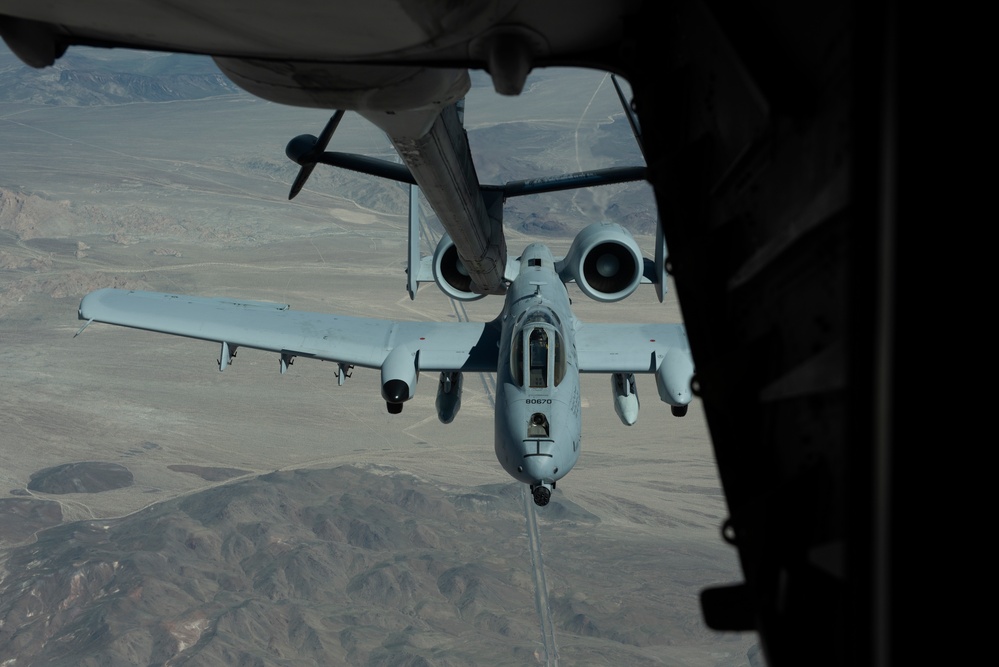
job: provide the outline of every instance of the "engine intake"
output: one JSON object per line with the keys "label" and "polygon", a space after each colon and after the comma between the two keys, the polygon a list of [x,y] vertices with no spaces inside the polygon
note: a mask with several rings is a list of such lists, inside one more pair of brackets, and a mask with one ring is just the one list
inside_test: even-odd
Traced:
{"label": "engine intake", "polygon": [[473,283],[458,254],[456,247],[448,235],[444,235],[438,244],[433,257],[433,276],[438,286],[445,294],[454,299],[462,301],[470,301],[482,298],[484,294],[473,291]]}
{"label": "engine intake", "polygon": [[585,228],[576,236],[568,253],[555,267],[564,280],[574,280],[587,297],[603,302],[614,302],[625,298],[635,291],[641,282],[644,266],[644,260],[637,243],[628,231],[616,223],[596,223]]}

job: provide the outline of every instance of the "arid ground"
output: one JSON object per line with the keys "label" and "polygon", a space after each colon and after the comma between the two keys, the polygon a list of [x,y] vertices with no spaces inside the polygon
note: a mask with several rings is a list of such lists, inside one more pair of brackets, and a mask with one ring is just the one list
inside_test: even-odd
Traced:
{"label": "arid ground", "polygon": [[[726,513],[700,404],[678,419],[658,399],[652,376],[638,377],[642,413],[636,426],[623,426],[614,413],[607,376],[583,376],[583,456],[536,518],[543,563],[537,562],[524,490],[504,473],[492,453],[492,376],[466,376],[461,412],[450,426],[439,423],[434,407],[437,378],[425,373],[401,415],[387,415],[375,371],[359,368],[339,387],[335,365],[300,359],[282,376],[277,356],[246,349],[220,374],[215,344],[93,324],[78,336],[77,303],[90,290],[109,286],[277,301],[297,309],[394,319],[490,319],[501,309],[493,298],[457,305],[428,283],[411,302],[405,290],[406,190],[366,176],[320,167],[298,199],[286,200],[297,168],[284,157],[284,144],[296,134],[320,132],[329,112],[276,106],[192,75],[183,81],[206,96],[168,99],[128,88],[131,79],[79,83],[93,63],[78,63],[75,77],[25,71],[4,51],[0,61],[0,210],[0,665],[110,664],[631,665],[736,666],[755,661],[755,635],[712,633],[701,620],[697,594],[706,586],[741,580],[734,550],[719,535]],[[538,72],[522,98],[497,99],[478,77],[466,105],[466,124],[481,180],[486,183],[642,162],[610,82],[597,72]],[[607,218],[626,225],[651,255],[656,209],[647,185],[636,184],[510,201],[505,221],[511,253],[532,240],[546,241],[560,255],[584,225]],[[660,304],[650,286],[617,304],[597,304],[570,287],[577,315],[587,321],[682,321],[676,293]],[[329,148],[392,158],[387,139],[359,117],[348,114]],[[538,609],[538,568],[549,609]],[[547,617],[555,645],[544,644],[542,626]],[[113,85],[122,99],[99,96]]]}

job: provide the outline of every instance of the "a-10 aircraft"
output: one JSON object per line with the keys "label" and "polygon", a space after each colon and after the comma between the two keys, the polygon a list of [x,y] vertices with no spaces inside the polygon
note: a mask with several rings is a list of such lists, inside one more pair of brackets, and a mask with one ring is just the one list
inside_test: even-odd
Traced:
{"label": "a-10 aircraft", "polygon": [[[531,243],[518,258],[509,258],[505,270],[505,303],[500,315],[490,322],[433,322],[385,320],[295,311],[282,304],[104,288],[83,297],[78,316],[87,323],[100,322],[211,341],[220,345],[219,369],[224,371],[241,346],[278,353],[282,374],[298,357],[337,362],[341,385],[353,365],[381,370],[381,394],[390,413],[399,413],[415,393],[421,372],[440,372],[436,405],[440,422],[451,423],[460,406],[463,373],[496,373],[495,450],[500,464],[513,478],[530,485],[535,503],[546,506],[557,481],[569,473],[580,456],[581,432],[580,372],[610,373],[615,410],[625,424],[634,424],[639,410],[634,373],[654,373],[659,395],[675,416],[685,416],[692,394],[693,359],[682,324],[583,323],[574,316],[565,283],[575,282],[586,296],[609,303],[627,297],[644,282],[656,284],[661,298],[664,288],[665,247],[660,234],[655,261],[645,259],[633,237],[617,223],[595,223],[579,232],[565,257],[556,258],[544,244]],[[287,151],[295,162],[306,163],[292,191],[293,196],[316,162],[335,164],[411,183],[409,274],[409,293],[414,298],[418,282],[434,282],[453,299],[472,300],[485,296],[475,290],[449,236],[442,236],[433,255],[419,258],[419,217],[414,181],[404,166],[364,157],[329,153],[306,160],[301,156],[307,146],[325,145],[342,114],[336,113],[319,140],[306,134],[291,141]],[[501,201],[511,196],[640,178],[637,168],[613,169],[483,187]]]}
{"label": "a-10 aircraft", "polygon": [[738,551],[744,582],[706,589],[700,597],[705,623],[716,630],[758,632],[767,665],[887,666],[897,661],[902,634],[893,620],[900,593],[916,589],[897,580],[896,560],[909,554],[912,531],[897,530],[895,508],[908,506],[909,489],[898,461],[916,450],[897,444],[913,411],[903,409],[895,391],[920,364],[898,340],[913,273],[909,245],[899,244],[909,212],[925,205],[926,193],[902,186],[914,161],[898,160],[914,133],[899,133],[898,115],[914,88],[898,85],[899,73],[911,67],[911,25],[898,2],[731,3],[691,0],[667,4],[656,0],[495,0],[451,4],[426,0],[321,0],[234,2],[195,0],[156,0],[51,2],[0,0],[0,36],[25,63],[44,68],[78,45],[209,54],[227,76],[257,97],[295,106],[356,111],[386,132],[419,183],[482,293],[502,293],[505,246],[502,230],[475,198],[447,199],[476,185],[460,167],[465,147],[450,143],[445,123],[418,123],[428,109],[449,104],[467,94],[469,69],[488,71],[498,93],[517,95],[529,71],[545,67],[583,67],[618,73],[629,82],[645,131],[642,144],[670,248],[672,269],[698,368],[698,387],[728,511],[721,536]]}

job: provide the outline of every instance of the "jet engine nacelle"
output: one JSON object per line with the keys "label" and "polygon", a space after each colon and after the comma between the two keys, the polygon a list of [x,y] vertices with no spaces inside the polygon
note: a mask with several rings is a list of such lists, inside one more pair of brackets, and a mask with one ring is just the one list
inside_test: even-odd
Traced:
{"label": "jet engine nacelle", "polygon": [[482,298],[484,294],[473,292],[473,283],[459,256],[456,248],[449,236],[445,234],[439,242],[434,254],[432,268],[435,281],[442,291],[451,298],[462,301],[470,301]]}
{"label": "jet engine nacelle", "polygon": [[613,302],[626,298],[640,285],[643,274],[644,260],[638,245],[629,232],[616,223],[595,223],[582,230],[575,238],[567,255],[555,267],[564,281],[573,280],[588,297],[601,302]]}

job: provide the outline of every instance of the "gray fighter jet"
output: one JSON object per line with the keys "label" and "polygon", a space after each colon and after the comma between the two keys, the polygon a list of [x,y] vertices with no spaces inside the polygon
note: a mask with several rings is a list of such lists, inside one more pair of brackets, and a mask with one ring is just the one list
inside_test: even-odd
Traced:
{"label": "gray fighter jet", "polygon": [[[398,413],[415,394],[420,372],[440,372],[436,410],[443,424],[453,421],[460,405],[462,373],[496,373],[495,450],[500,464],[514,478],[530,485],[537,505],[547,505],[556,482],[570,472],[580,455],[581,431],[580,372],[611,373],[615,408],[623,423],[633,424],[639,412],[634,373],[654,373],[660,399],[671,406],[673,415],[684,416],[690,401],[694,366],[682,324],[583,323],[574,316],[565,283],[573,280],[588,295],[602,301],[618,300],[632,293],[643,281],[645,263],[631,234],[615,223],[598,223],[581,230],[564,259],[555,259],[545,244],[533,243],[508,264],[509,285],[501,314],[490,322],[431,322],[384,320],[295,311],[282,304],[104,288],[84,296],[78,311],[81,319],[213,341],[220,345],[219,370],[225,370],[240,346],[278,353],[282,373],[299,357],[337,362],[341,385],[353,365],[381,370],[381,393],[390,413]],[[460,296],[448,276],[463,275],[449,239],[444,236],[432,260],[437,281],[451,297]],[[458,264],[449,268],[445,264],[449,257]],[[469,291],[468,299],[482,297]]]}

